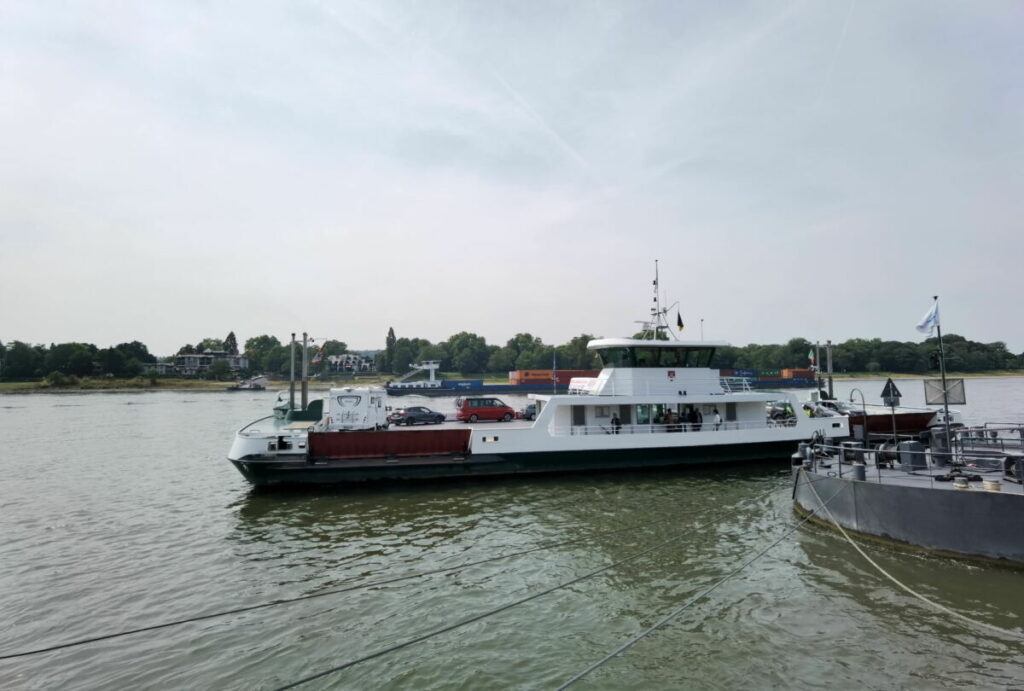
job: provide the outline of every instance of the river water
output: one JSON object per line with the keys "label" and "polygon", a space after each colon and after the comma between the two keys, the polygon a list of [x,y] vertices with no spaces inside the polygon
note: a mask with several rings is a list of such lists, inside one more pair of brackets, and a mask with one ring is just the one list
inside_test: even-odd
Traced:
{"label": "river water", "polygon": [[[234,429],[269,412],[273,393],[6,394],[0,405],[0,656],[189,617],[409,575],[542,547],[546,549],[451,571],[0,662],[0,689],[275,689],[621,562],[608,570],[505,611],[312,681],[302,688],[373,689],[556,688],[688,601],[780,538],[781,542],[666,625],[580,681],[574,688],[610,689],[857,688],[1002,688],[1024,685],[1024,649],[1020,641],[961,624],[895,588],[835,533],[806,525],[795,528],[785,465],[441,483],[382,489],[255,493],[225,459]],[[1024,572],[935,557],[871,544],[864,548],[894,576],[944,606],[996,626],[1024,633]],[[967,422],[1024,420],[1024,379],[968,379]],[[836,389],[845,398],[854,386],[877,404],[883,381],[843,382]],[[900,381],[905,404],[921,403],[921,381]],[[625,561],[659,542],[663,547]],[[526,401],[505,396],[515,408]]]}

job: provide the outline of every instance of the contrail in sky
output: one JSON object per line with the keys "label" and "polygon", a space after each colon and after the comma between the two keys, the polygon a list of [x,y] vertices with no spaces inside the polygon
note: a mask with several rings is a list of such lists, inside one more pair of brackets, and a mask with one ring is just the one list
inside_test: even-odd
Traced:
{"label": "contrail in sky", "polygon": [[558,145],[560,149],[576,162],[588,176],[596,179],[595,171],[588,161],[555,130],[545,120],[518,91],[513,88],[501,75],[491,70],[495,78],[518,105],[533,121],[538,128]]}
{"label": "contrail in sky", "polygon": [[820,85],[814,102],[811,109],[812,111],[816,110],[819,106],[825,90],[831,82],[834,67],[843,44],[848,30],[849,22],[856,0],[850,0],[847,9],[839,39],[836,44],[831,57],[826,74]]}

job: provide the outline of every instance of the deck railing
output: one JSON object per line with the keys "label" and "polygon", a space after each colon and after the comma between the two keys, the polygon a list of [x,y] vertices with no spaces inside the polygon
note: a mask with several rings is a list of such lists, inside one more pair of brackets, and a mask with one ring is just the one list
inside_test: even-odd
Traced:
{"label": "deck railing", "polygon": [[611,424],[593,425],[549,426],[549,431],[552,436],[569,436],[615,434],[626,435],[671,433],[698,434],[742,430],[761,430],[782,427],[796,427],[797,419],[791,418],[786,420],[748,421],[723,421],[717,428],[713,422],[706,421],[698,424],[692,423],[658,424],[654,423],[644,424],[622,424],[616,431]]}
{"label": "deck railing", "polygon": [[[939,448],[925,448],[921,451],[899,451],[897,441],[916,441],[916,436],[891,438],[865,449],[862,442],[816,443],[810,449],[805,461],[813,472],[823,472],[840,477],[853,475],[853,463],[864,463],[866,480],[879,483],[894,481],[894,476],[887,476],[883,471],[889,467],[898,472],[901,483],[914,480],[931,487],[951,487],[951,478],[957,476],[974,476],[974,480],[1002,480],[1001,491],[1024,495],[1024,485],[1021,481],[1024,470],[1024,425],[1011,425],[1001,424],[951,429],[952,451]],[[903,454],[916,455],[916,462],[902,464]],[[878,441],[882,435],[872,435],[872,441]]]}

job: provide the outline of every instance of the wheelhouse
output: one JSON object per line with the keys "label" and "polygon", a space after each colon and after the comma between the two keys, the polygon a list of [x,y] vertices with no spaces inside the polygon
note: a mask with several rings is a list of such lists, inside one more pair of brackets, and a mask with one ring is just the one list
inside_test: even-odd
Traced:
{"label": "wheelhouse", "polygon": [[714,345],[690,345],[654,342],[645,342],[645,345],[618,345],[598,346],[594,348],[600,358],[604,368],[648,368],[689,367],[710,368],[716,348]]}

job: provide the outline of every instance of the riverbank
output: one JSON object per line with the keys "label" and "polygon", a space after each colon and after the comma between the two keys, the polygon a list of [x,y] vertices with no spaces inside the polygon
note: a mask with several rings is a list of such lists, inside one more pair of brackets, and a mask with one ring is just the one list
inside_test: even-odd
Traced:
{"label": "riverbank", "polygon": [[[177,378],[155,378],[138,377],[131,379],[101,378],[84,378],[72,384],[57,386],[48,381],[0,382],[0,394],[40,393],[108,392],[179,391],[225,392],[233,383],[206,380]],[[332,387],[355,386],[384,386],[392,377],[361,377],[357,379],[348,379],[337,381],[325,381],[313,380],[309,382],[309,391],[325,391]],[[882,372],[864,373],[833,373],[834,380],[866,380],[891,378],[895,380],[938,378],[937,372],[928,375]],[[947,373],[948,378],[1024,377],[1024,370],[1006,370],[974,373]],[[504,384],[508,379],[498,374],[477,374],[469,378],[481,379],[488,384]],[[290,384],[287,380],[273,380],[267,383],[267,390],[286,390]]]}
{"label": "riverbank", "polygon": [[[940,377],[939,372],[931,372],[926,374],[916,373],[872,372],[862,372],[860,373],[833,373],[833,379],[855,379],[859,380],[870,379],[931,379]],[[1024,370],[999,370],[993,371],[965,373],[961,372],[947,372],[946,378],[967,378],[1016,377],[1024,376]]]}

